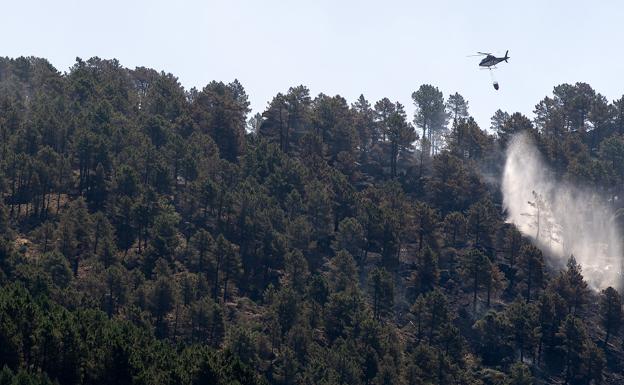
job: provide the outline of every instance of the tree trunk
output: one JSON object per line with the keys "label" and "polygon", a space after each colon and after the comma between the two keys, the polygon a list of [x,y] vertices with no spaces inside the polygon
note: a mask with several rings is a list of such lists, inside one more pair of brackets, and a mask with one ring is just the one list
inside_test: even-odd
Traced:
{"label": "tree trunk", "polygon": [[219,280],[219,269],[218,264],[215,270],[215,280],[213,292],[213,297],[215,302],[219,301],[218,300],[218,296]]}
{"label": "tree trunk", "polygon": [[473,310],[476,314],[476,303],[477,299],[478,281],[478,271],[477,267],[475,267],[474,274],[474,278],[473,297]]}
{"label": "tree trunk", "polygon": [[531,264],[529,264],[529,270],[527,280],[527,295],[526,302],[529,303],[530,301],[531,294],[532,268]]}
{"label": "tree trunk", "polygon": [[227,287],[229,279],[229,275],[226,271],[226,275],[224,281],[224,286],[223,299],[223,303],[225,304],[227,297]]}

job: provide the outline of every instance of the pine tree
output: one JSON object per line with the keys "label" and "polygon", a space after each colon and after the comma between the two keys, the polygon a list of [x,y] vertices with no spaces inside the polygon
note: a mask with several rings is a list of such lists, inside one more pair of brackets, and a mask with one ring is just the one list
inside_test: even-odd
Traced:
{"label": "pine tree", "polygon": [[[40,251],[44,254],[51,250],[53,246],[55,230],[54,224],[50,221],[45,221],[33,234],[39,245]],[[2,220],[2,207],[0,207],[0,223]],[[3,235],[6,237],[8,233],[8,229],[1,232],[6,235]]]}
{"label": "pine tree", "polygon": [[133,222],[132,213],[132,199],[127,196],[122,196],[116,203],[114,207],[114,225],[116,229],[117,239],[117,246],[127,254],[127,252],[132,246],[136,238],[136,229]]}
{"label": "pine tree", "polygon": [[214,315],[219,312],[218,307],[210,298],[202,298],[202,299],[193,303],[190,308],[191,336],[191,341],[198,341],[200,342],[209,341],[211,346],[218,346],[222,336],[213,336],[213,331],[223,329],[222,319]]}
{"label": "pine tree", "polygon": [[438,257],[428,245],[421,252],[419,257],[415,281],[418,283],[419,287],[418,291],[421,293],[426,293],[432,290],[437,286],[439,280]]}
{"label": "pine tree", "polygon": [[293,250],[286,253],[284,257],[285,283],[289,286],[296,292],[301,294],[304,292],[310,272],[309,271],[307,261],[300,250]]}
{"label": "pine tree", "polygon": [[472,237],[473,245],[476,247],[491,251],[493,246],[493,235],[498,224],[498,214],[491,200],[486,198],[470,206],[467,217],[467,226],[468,232]]}
{"label": "pine tree", "polygon": [[502,148],[505,148],[513,135],[522,132],[534,133],[534,128],[532,122],[525,116],[518,112],[516,112],[511,115],[497,117],[497,119],[504,119],[501,124],[498,122],[494,122],[494,117],[492,118],[493,124],[496,124],[496,132]]}
{"label": "pine tree", "polygon": [[519,297],[506,308],[505,312],[512,326],[517,351],[519,351],[519,362],[524,362],[524,351],[533,352],[536,345],[537,338],[536,329],[538,325],[537,313],[537,309],[533,304],[528,304]]}
{"label": "pine tree", "polygon": [[381,139],[381,135],[378,127],[375,121],[375,112],[371,107],[370,103],[365,99],[364,95],[360,95],[356,102],[351,107],[354,112],[354,125],[358,134],[360,154],[359,159],[364,163],[369,163],[369,156],[373,146],[377,144]]}
{"label": "pine tree", "polygon": [[215,276],[214,283],[213,297],[215,301],[218,301],[221,284],[223,287],[223,302],[226,302],[228,295],[228,284],[230,281],[238,279],[242,271],[240,256],[234,245],[230,242],[221,234],[220,234],[216,241],[214,256],[215,258],[213,264]]}
{"label": "pine tree", "polygon": [[191,237],[190,242],[192,250],[191,259],[196,271],[201,274],[208,274],[210,267],[210,261],[212,261],[214,257],[215,242],[211,234],[204,229],[200,229]]}
{"label": "pine tree", "polygon": [[[150,236],[151,259],[162,257],[172,262],[179,244],[177,226],[180,220],[180,218],[173,207],[169,206],[165,206],[162,211],[154,219],[154,223],[149,232]],[[152,266],[148,263],[146,267],[146,271],[151,271]]]}
{"label": "pine tree", "polygon": [[567,384],[572,384],[591,383],[592,380],[600,381],[602,378],[602,369],[604,366],[604,356],[601,351],[597,349],[595,345],[588,337],[586,328],[580,319],[571,314],[566,317],[561,326],[557,335],[560,340],[559,349],[563,353],[564,371],[564,378]]}
{"label": "pine tree", "polygon": [[522,234],[518,231],[516,227],[512,225],[505,229],[502,248],[504,253],[506,269],[505,273],[509,283],[508,289],[510,293],[515,293],[515,288],[516,280],[518,272],[518,266],[520,255],[520,251],[523,244],[522,239]]}
{"label": "pine tree", "polygon": [[444,217],[443,225],[446,243],[446,246],[456,248],[462,245],[465,239],[466,225],[466,219],[461,212],[452,212]]}
{"label": "pine tree", "polygon": [[586,281],[583,279],[581,266],[576,261],[576,260],[572,254],[567,263],[567,268],[562,275],[564,287],[563,293],[562,293],[568,304],[568,313],[577,314],[584,306],[587,303],[589,294],[589,289]]}
{"label": "pine tree", "polygon": [[193,118],[204,132],[208,133],[212,137],[219,149],[219,153],[221,157],[231,162],[235,161],[244,150],[246,116],[249,111],[249,103],[242,87],[237,81],[228,84],[212,81],[193,99],[192,112]]}
{"label": "pine tree", "polygon": [[[425,84],[420,86],[419,90],[412,93],[412,98],[416,107],[414,121],[417,126],[422,128],[422,140],[426,140],[431,146],[431,153],[433,156],[435,149],[440,146],[436,141],[436,134],[446,128],[447,114],[446,114],[443,94],[435,87],[431,85]],[[421,152],[425,148],[421,145]]]}
{"label": "pine tree", "polygon": [[340,152],[353,153],[358,140],[357,133],[353,124],[353,116],[345,99],[339,96],[330,97],[320,93],[312,102],[311,121],[315,131],[314,133],[327,148],[329,157],[332,162],[336,161]]}
{"label": "pine tree", "polygon": [[437,229],[439,220],[437,211],[426,203],[418,202],[415,208],[415,227],[418,237],[418,250],[421,251],[426,244],[435,249],[437,248]]}
{"label": "pine tree", "polygon": [[92,236],[93,238],[91,218],[87,210],[84,200],[81,197],[73,202],[61,218],[57,231],[57,246],[59,251],[70,261],[74,275],[78,275],[80,261],[89,257],[92,252]]}
{"label": "pine tree", "polygon": [[477,297],[478,290],[485,284],[491,271],[491,262],[482,252],[476,249],[472,249],[461,258],[460,263],[460,268],[461,274],[466,281],[466,286],[468,286],[472,289],[473,297],[473,311],[476,311]]}
{"label": "pine tree", "polygon": [[391,277],[385,269],[374,268],[369,274],[368,281],[369,289],[373,304],[373,316],[377,321],[383,316],[391,313],[394,302],[394,285]]}
{"label": "pine tree", "polygon": [[522,282],[526,288],[525,300],[529,303],[533,297],[537,294],[541,287],[544,277],[544,263],[541,251],[536,247],[530,244],[522,246],[519,253],[518,268],[518,275],[520,282]]}
{"label": "pine tree", "polygon": [[452,328],[452,313],[447,298],[440,289],[435,289],[425,295],[426,313],[426,321],[429,330],[428,335],[428,340],[430,344],[434,343],[436,339],[440,339],[439,344],[444,345],[441,341],[444,337],[445,330]]}
{"label": "pine tree", "polygon": [[386,136],[389,142],[390,172],[391,177],[397,177],[397,163],[400,156],[404,156],[412,147],[413,142],[418,138],[411,124],[407,123],[404,108],[401,104],[397,102],[393,111],[388,118]]}
{"label": "pine tree", "polygon": [[622,311],[622,301],[618,292],[611,287],[609,287],[602,291],[600,305],[602,322],[606,333],[604,341],[604,346],[608,346],[609,336],[618,334],[624,319]]}
{"label": "pine tree", "polygon": [[507,318],[502,313],[498,313],[491,310],[482,318],[473,324],[473,329],[477,333],[476,337],[477,351],[483,359],[483,363],[487,365],[497,365],[513,357],[514,356],[512,341],[510,337],[512,326]]}
{"label": "pine tree", "polygon": [[332,258],[331,262],[330,283],[334,291],[353,291],[358,285],[358,280],[357,276],[358,272],[357,266],[352,256],[345,250],[341,250]]}
{"label": "pine tree", "polygon": [[282,93],[278,93],[269,104],[267,110],[263,112],[262,117],[264,119],[259,122],[258,132],[260,136],[272,142],[279,143],[279,149],[288,154],[290,148],[290,144],[292,140],[291,135],[291,128],[288,124],[289,119],[287,102],[285,97]]}
{"label": "pine tree", "polygon": [[491,122],[490,129],[498,135],[500,140],[500,136],[499,132],[501,132],[504,125],[507,120],[510,116],[508,113],[498,109],[491,118]]}
{"label": "pine tree", "polygon": [[533,385],[535,381],[527,365],[519,362],[513,365],[511,369],[511,373],[509,383],[509,385]]}
{"label": "pine tree", "polygon": [[396,105],[387,98],[383,98],[375,103],[374,109],[375,111],[375,117],[378,135],[381,142],[387,142],[386,134],[388,131],[390,118],[394,112],[395,114]]}
{"label": "pine tree", "polygon": [[156,332],[158,336],[163,337],[167,336],[168,332],[167,325],[165,318],[166,314],[174,308],[175,302],[175,287],[168,277],[162,276],[155,281],[151,290],[149,301],[149,306],[152,313],[155,317]]}
{"label": "pine tree", "polygon": [[466,119],[468,116],[468,102],[463,97],[463,96],[456,92],[455,94],[449,95],[446,104],[446,108],[447,114],[454,123],[461,119]]}
{"label": "pine tree", "polygon": [[479,160],[486,159],[490,154],[492,143],[492,138],[478,126],[477,122],[471,117],[456,122],[453,126],[447,140],[448,148],[450,152],[461,159],[466,159]]}
{"label": "pine tree", "polygon": [[119,307],[124,305],[128,299],[130,289],[126,270],[118,265],[113,265],[106,269],[105,277],[106,281],[107,290],[105,304],[107,314],[110,318],[117,312]]}
{"label": "pine tree", "polygon": [[355,218],[345,218],[339,223],[335,238],[332,244],[332,248],[336,251],[344,249],[348,251],[356,260],[360,261],[364,255],[363,251],[366,246],[366,241],[363,228],[359,221]]}
{"label": "pine tree", "polygon": [[364,303],[360,294],[354,291],[350,293],[346,291],[342,291],[331,294],[323,312],[323,317],[325,329],[325,334],[330,341],[334,341],[338,338],[344,336],[348,336],[354,328],[359,324],[365,308]]}
{"label": "pine tree", "polygon": [[115,263],[117,251],[114,229],[106,216],[102,212],[98,212],[94,215],[93,234],[94,232],[93,252],[102,262],[105,268],[107,268]]}
{"label": "pine tree", "polygon": [[504,278],[503,274],[495,263],[490,263],[489,269],[485,271],[484,280],[484,285],[486,289],[487,297],[486,302],[486,306],[489,307],[490,305],[492,296],[497,294],[501,291],[505,289],[507,283]]}
{"label": "pine tree", "polygon": [[53,284],[57,287],[65,289],[64,288],[68,287],[72,280],[72,271],[66,258],[61,254],[57,252],[43,254],[42,262],[42,266],[45,272],[49,274]]}

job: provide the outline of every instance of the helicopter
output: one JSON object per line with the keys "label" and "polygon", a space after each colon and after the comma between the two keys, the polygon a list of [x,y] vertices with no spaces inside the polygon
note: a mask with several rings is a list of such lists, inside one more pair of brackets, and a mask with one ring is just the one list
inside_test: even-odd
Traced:
{"label": "helicopter", "polygon": [[507,50],[504,57],[496,57],[494,56],[490,53],[479,52],[477,53],[478,55],[487,56],[479,62],[479,66],[488,68],[489,69],[499,63],[503,61],[508,62],[507,60],[511,57],[508,56],[508,50]]}
{"label": "helicopter", "polygon": [[508,56],[508,50],[507,50],[504,57],[497,57],[489,53],[481,52],[477,52],[477,55],[471,55],[474,56],[485,56],[478,65],[484,69],[489,69],[493,82],[493,86],[495,90],[499,90],[499,86],[498,81],[494,79],[491,70],[496,68],[495,65],[503,61],[508,62],[507,60],[511,57]]}

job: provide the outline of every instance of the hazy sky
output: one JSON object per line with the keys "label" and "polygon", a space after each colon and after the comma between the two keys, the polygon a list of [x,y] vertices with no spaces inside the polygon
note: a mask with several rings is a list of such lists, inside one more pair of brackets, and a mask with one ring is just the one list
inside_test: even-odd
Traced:
{"label": "hazy sky", "polygon": [[[469,101],[471,113],[483,128],[489,127],[491,115],[499,108],[509,112],[519,111],[531,116],[535,105],[559,83],[587,82],[611,101],[624,94],[624,29],[621,25],[624,3],[620,1],[494,1],[318,1],[233,0],[225,1],[2,1],[0,56],[34,55],[47,58],[59,71],[67,71],[77,57],[117,58],[126,67],[144,66],[173,73],[186,88],[201,88],[212,80],[230,81],[237,77],[247,90],[254,112],[263,111],[272,96],[293,86],[303,84],[309,87],[313,96],[321,92],[331,95],[340,94],[352,103],[362,92],[372,103],[383,97],[403,103],[409,113],[414,112],[410,94],[425,82],[439,87],[445,96],[458,91]],[[511,58],[509,64],[502,63],[494,73],[502,88],[495,92],[487,70],[478,70],[478,57],[465,57],[477,50],[503,54],[508,48]]]}

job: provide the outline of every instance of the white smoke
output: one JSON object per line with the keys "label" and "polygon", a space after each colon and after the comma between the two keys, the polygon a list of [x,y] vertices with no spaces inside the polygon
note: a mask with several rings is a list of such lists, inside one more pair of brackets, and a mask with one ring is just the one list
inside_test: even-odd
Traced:
{"label": "white smoke", "polygon": [[607,203],[597,192],[573,186],[567,183],[555,180],[553,173],[548,169],[530,137],[525,134],[517,134],[511,140],[508,148],[502,183],[503,204],[508,216],[507,220],[515,225],[523,234],[531,239],[556,266],[563,266],[572,253],[583,269],[583,275],[593,289],[603,289],[609,286],[619,288],[621,283],[622,261],[622,246],[617,225]]}

